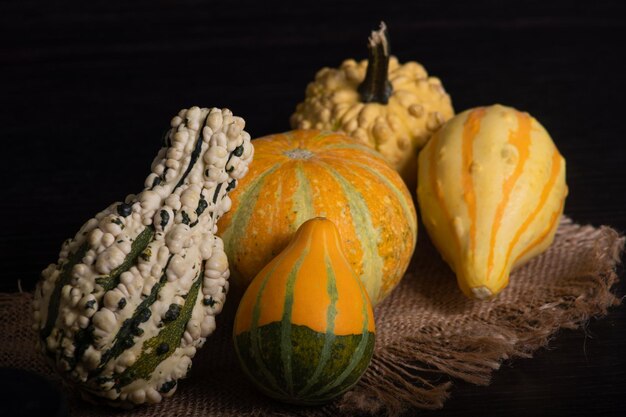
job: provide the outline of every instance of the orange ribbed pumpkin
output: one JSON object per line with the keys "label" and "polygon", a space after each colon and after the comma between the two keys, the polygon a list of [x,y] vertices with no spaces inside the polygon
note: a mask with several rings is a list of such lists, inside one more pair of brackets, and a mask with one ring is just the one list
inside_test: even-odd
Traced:
{"label": "orange ribbed pumpkin", "polygon": [[312,130],[296,130],[287,133],[272,135],[254,140],[255,156],[248,175],[244,177],[231,194],[232,208],[218,223],[218,230],[223,240],[234,282],[245,287],[268,262],[284,249],[299,226],[307,220],[319,216],[325,217],[337,224],[350,265],[364,284],[373,305],[381,301],[397,284],[406,270],[415,247],[417,232],[417,218],[411,195],[397,172],[375,151],[342,134]]}

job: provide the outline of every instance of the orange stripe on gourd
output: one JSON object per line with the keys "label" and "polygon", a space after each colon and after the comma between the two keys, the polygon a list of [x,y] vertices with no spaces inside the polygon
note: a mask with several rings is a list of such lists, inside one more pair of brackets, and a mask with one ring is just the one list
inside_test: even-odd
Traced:
{"label": "orange stripe on gourd", "polygon": [[563,210],[565,199],[563,199],[558,209],[554,211],[551,215],[549,225],[536,239],[532,242],[516,257],[515,262],[516,262],[532,250],[544,242],[547,237],[554,233],[558,225],[558,221]]}
{"label": "orange stripe on gourd", "polygon": [[[561,170],[562,158],[557,149],[554,149],[551,165],[551,174],[542,190],[538,204],[525,220],[515,234],[508,247],[504,265],[508,265],[512,253],[524,232],[528,229],[537,216],[545,206],[555,185]],[[521,254],[517,255],[514,262],[529,250],[528,246]],[[499,280],[501,279],[505,271],[503,270],[500,275]],[[562,209],[564,202],[561,205],[561,209],[557,211],[557,215]]]}
{"label": "orange stripe on gourd", "polygon": [[474,140],[479,132],[482,119],[486,113],[485,108],[477,108],[470,112],[464,124],[462,135],[462,160],[461,179],[464,196],[464,200],[467,206],[469,221],[469,240],[468,245],[471,257],[475,257],[476,233],[476,199],[472,175],[473,153]]}
{"label": "orange stripe on gourd", "polygon": [[488,279],[493,269],[494,259],[494,250],[496,246],[496,240],[497,234],[500,228],[503,216],[509,202],[513,189],[523,172],[524,168],[529,156],[531,137],[531,132],[532,118],[527,114],[519,112],[515,112],[517,119],[518,125],[517,129],[509,133],[508,143],[516,148],[518,155],[517,163],[514,170],[503,183],[502,190],[502,198],[497,206],[491,231],[488,261],[487,277]]}
{"label": "orange stripe on gourd", "polygon": [[558,221],[562,212],[564,204],[561,204],[560,208],[554,211],[551,215],[549,226],[545,230],[540,236],[527,247],[516,257],[515,261],[516,261],[522,258],[528,253],[544,242],[551,234],[555,232],[558,225]]}

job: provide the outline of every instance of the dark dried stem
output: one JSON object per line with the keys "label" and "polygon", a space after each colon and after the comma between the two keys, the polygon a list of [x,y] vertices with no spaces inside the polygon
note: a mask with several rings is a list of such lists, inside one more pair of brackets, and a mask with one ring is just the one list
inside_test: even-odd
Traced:
{"label": "dark dried stem", "polygon": [[364,81],[359,85],[358,90],[362,102],[374,102],[382,104],[387,104],[388,100],[392,93],[392,86],[388,79],[389,51],[389,41],[387,37],[387,29],[385,23],[381,22],[379,30],[372,32],[368,42],[368,65],[366,75]]}

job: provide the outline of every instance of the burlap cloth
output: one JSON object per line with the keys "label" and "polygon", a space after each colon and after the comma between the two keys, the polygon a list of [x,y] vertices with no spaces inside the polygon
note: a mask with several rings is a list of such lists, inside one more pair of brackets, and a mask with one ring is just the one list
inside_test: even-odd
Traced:
{"label": "burlap cloth", "polygon": [[[488,384],[492,373],[506,359],[530,356],[533,351],[544,345],[559,328],[576,328],[590,317],[605,315],[608,307],[618,304],[620,300],[610,291],[618,279],[615,269],[624,246],[624,238],[609,227],[580,226],[565,217],[561,223],[554,243],[548,251],[513,273],[510,285],[492,302],[480,302],[466,299],[457,288],[454,276],[438,255],[423,232],[409,271],[397,288],[376,310],[377,337],[374,358],[366,374],[352,390],[336,401],[324,407],[299,407],[283,405],[268,399],[258,393],[242,374],[233,351],[231,339],[232,318],[236,301],[232,301],[218,319],[218,329],[196,356],[189,378],[181,382],[177,394],[157,405],[125,411],[93,406],[82,401],[76,392],[66,386],[72,416],[184,416],[313,415],[397,414],[412,407],[437,408],[442,406],[455,378],[478,384]],[[0,295],[0,365],[26,369],[56,378],[35,349],[35,335],[30,326],[30,293]]]}

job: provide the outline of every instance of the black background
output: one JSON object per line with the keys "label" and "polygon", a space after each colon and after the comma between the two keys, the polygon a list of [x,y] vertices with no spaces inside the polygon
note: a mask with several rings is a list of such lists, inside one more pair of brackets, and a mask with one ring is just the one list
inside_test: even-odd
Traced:
{"label": "black background", "polygon": [[[567,161],[569,193],[565,212],[577,222],[611,226],[626,231],[626,142],[624,102],[626,66],[623,62],[626,6],[620,1],[438,1],[380,1],[376,3],[326,1],[287,2],[127,1],[38,2],[25,0],[0,3],[0,177],[0,291],[31,290],[42,269],[56,259],[61,242],[75,233],[83,222],[112,202],[140,189],[169,121],[179,109],[193,105],[227,107],[245,118],[252,137],[289,130],[288,119],[316,71],[323,66],[338,66],[344,58],[365,58],[365,39],[382,18],[389,26],[393,52],[403,62],[415,59],[443,81],[457,111],[498,102],[530,112],[547,128]],[[619,415],[626,404],[626,315],[622,305],[601,320],[592,320],[583,330],[563,331],[532,359],[506,362],[487,388],[458,383],[443,410],[419,414],[444,416],[473,415]],[[622,282],[616,291],[622,296],[626,287]]]}

